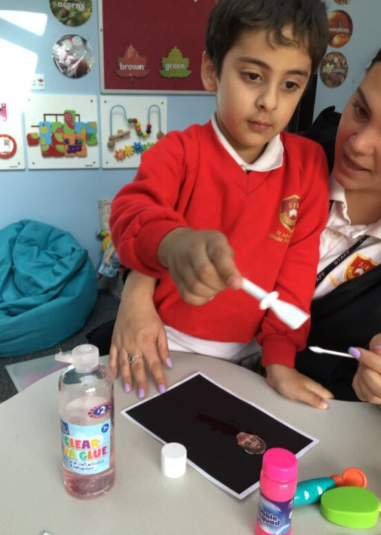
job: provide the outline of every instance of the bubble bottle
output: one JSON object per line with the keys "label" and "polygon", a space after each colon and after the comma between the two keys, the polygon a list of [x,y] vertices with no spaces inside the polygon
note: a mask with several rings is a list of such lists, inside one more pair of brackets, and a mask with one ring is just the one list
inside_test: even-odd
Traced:
{"label": "bubble bottle", "polygon": [[73,364],[61,373],[59,380],[59,405],[61,421],[61,435],[64,485],[71,494],[79,498],[91,498],[107,492],[113,485],[115,478],[113,381],[110,371],[104,365],[99,363],[99,353],[98,348],[92,345],[86,344],[75,347],[72,353],[59,353],[55,358],[60,361],[67,362]]}
{"label": "bubble bottle", "polygon": [[291,452],[282,448],[274,448],[266,451],[263,457],[262,469],[260,475],[260,495],[258,505],[258,513],[255,528],[255,535],[265,535],[269,534],[288,535],[291,533],[291,521],[293,505],[293,499],[295,494],[297,483],[297,460],[295,455]]}

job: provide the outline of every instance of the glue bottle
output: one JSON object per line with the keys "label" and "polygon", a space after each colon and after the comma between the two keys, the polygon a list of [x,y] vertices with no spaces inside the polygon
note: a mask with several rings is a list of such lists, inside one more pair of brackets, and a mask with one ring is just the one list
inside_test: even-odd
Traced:
{"label": "glue bottle", "polygon": [[71,495],[81,498],[88,498],[100,495],[108,491],[113,485],[115,478],[113,382],[112,376],[109,371],[104,365],[99,363],[99,353],[98,348],[92,345],[86,344],[75,347],[72,353],[59,353],[55,359],[73,364],[62,372],[59,379],[59,403],[61,422],[61,435],[64,485]]}
{"label": "glue bottle", "polygon": [[274,448],[266,451],[263,457],[262,468],[260,475],[260,494],[258,506],[258,513],[255,528],[255,535],[277,534],[288,535],[291,533],[291,520],[293,505],[293,498],[296,490],[297,482],[297,460],[295,455],[288,450],[281,448]]}

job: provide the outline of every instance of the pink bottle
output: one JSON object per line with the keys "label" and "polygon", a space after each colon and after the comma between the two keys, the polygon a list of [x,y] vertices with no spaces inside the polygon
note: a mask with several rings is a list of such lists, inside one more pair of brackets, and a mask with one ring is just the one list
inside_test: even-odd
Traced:
{"label": "pink bottle", "polygon": [[258,505],[258,513],[255,528],[255,535],[265,535],[269,534],[284,535],[289,535],[291,532],[291,521],[293,505],[293,499],[296,491],[297,481],[297,459],[295,455],[288,450],[281,448],[274,448],[265,452],[263,459],[262,468],[260,476],[260,495]]}

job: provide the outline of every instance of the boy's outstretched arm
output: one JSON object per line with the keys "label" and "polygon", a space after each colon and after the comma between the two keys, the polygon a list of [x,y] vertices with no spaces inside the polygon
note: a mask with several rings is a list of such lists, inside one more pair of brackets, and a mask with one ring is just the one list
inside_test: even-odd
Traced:
{"label": "boy's outstretched arm", "polygon": [[[155,279],[133,271],[128,276],[122,294],[117,317],[114,328],[110,350],[109,365],[115,379],[120,368],[123,385],[126,392],[132,391],[132,377],[138,389],[138,397],[142,398],[147,392],[147,381],[144,363],[145,359],[156,383],[158,390],[162,393],[166,388],[166,380],[163,368],[163,363],[168,367],[172,367],[168,351],[166,333],[162,322],[155,308],[153,301],[153,295],[155,287]],[[138,356],[131,365],[128,360],[128,355],[134,355]]]}
{"label": "boy's outstretched arm", "polygon": [[168,233],[161,241],[158,250],[158,260],[162,266],[168,268],[182,298],[187,302],[193,305],[203,305],[213,298],[216,294],[229,286],[234,289],[239,289],[242,285],[242,278],[234,262],[234,252],[223,233],[216,231],[198,231],[187,228],[178,228]]}
{"label": "boy's outstretched arm", "polygon": [[[300,198],[296,226],[291,232],[290,241],[278,274],[274,290],[279,292],[281,300],[294,304],[305,311],[309,311],[315,284],[319,254],[320,234],[326,224],[328,213],[328,172],[326,160],[322,149],[316,144],[291,138],[298,146],[292,147],[300,152],[300,160],[295,160],[296,165],[293,171],[300,179]],[[262,364],[266,368],[268,383],[280,393],[288,398],[301,401],[318,408],[327,408],[326,399],[332,398],[332,394],[316,382],[294,370],[296,352],[304,348],[306,344],[310,325],[309,321],[296,330],[292,330],[286,327],[271,311],[267,311],[256,339],[262,345]]]}

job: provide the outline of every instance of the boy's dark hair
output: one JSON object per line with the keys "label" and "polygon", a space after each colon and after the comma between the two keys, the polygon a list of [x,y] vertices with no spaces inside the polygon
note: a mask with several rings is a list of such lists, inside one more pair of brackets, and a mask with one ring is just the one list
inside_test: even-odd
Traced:
{"label": "boy's dark hair", "polygon": [[[325,3],[319,0],[217,0],[217,4],[211,12],[208,23],[206,41],[206,53],[213,62],[217,76],[220,76],[225,55],[234,45],[244,30],[267,30],[267,36],[282,46],[289,46],[298,43],[305,45],[312,62],[312,74],[316,70],[325,52],[328,42],[328,23]],[[293,34],[293,40],[283,36],[283,29],[288,26],[292,28]]]}

